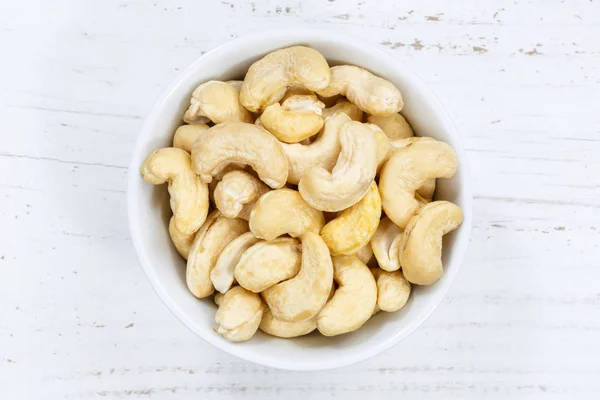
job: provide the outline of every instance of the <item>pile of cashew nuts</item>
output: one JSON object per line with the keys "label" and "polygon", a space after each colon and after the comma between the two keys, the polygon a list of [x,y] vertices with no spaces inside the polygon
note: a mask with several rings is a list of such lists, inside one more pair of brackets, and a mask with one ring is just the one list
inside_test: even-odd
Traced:
{"label": "pile of cashew nuts", "polygon": [[430,285],[442,277],[442,236],[461,225],[464,215],[459,207],[447,201],[433,201],[437,178],[451,178],[457,170],[457,155],[447,144],[427,137],[415,137],[412,128],[400,113],[404,103],[400,91],[390,82],[354,65],[331,66],[319,52],[303,45],[276,50],[251,65],[243,81],[207,81],[196,88],[183,118],[185,123],[175,131],[172,147],[162,148],[151,154],[140,169],[145,180],[154,185],[168,183],[172,215],[168,229],[175,248],[187,261],[186,282],[192,294],[198,298],[212,297],[218,306],[215,331],[230,341],[248,341],[258,330],[277,337],[290,338],[316,331],[331,337],[357,330],[375,313],[399,311],[408,301],[412,285]]}

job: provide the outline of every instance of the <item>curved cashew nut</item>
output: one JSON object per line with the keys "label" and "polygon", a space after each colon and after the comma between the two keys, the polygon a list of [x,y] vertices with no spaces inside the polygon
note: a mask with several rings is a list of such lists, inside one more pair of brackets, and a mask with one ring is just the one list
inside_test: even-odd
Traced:
{"label": "curved cashew nut", "polygon": [[317,320],[317,328],[324,336],[332,336],[351,332],[361,327],[372,315],[376,304],[377,296],[377,287],[373,276],[368,267],[355,256],[333,257],[334,277],[339,286],[332,299],[327,302],[319,314]]}
{"label": "curved cashew nut", "polygon": [[168,228],[171,239],[176,249],[183,258],[187,260],[188,256],[196,234],[196,232],[190,234],[186,234],[181,232],[177,229],[175,224],[177,220],[173,217],[171,217]]}
{"label": "curved cashew nut", "polygon": [[211,271],[214,267],[220,254],[231,241],[249,230],[246,221],[237,218],[232,219],[221,216],[218,211],[213,211],[197,234],[195,238],[187,260],[186,281],[189,289],[195,297],[202,298],[206,297],[214,293],[214,288],[210,278]]}
{"label": "curved cashew nut", "polygon": [[190,155],[184,150],[170,147],[154,151],[146,160],[141,168],[141,174],[147,182],[156,185],[168,182],[168,189],[170,196],[170,205],[175,218],[174,227],[182,234],[192,234],[200,228],[206,219],[209,205],[208,198],[208,186],[200,180],[193,171],[190,160]]}
{"label": "curved cashew nut", "polygon": [[293,278],[268,288],[262,293],[263,297],[276,319],[286,322],[301,322],[312,318],[321,310],[329,295],[333,281],[333,271],[332,262],[328,248],[319,235],[307,231],[302,237],[302,265],[299,273]]}
{"label": "curved cashew nut", "polygon": [[328,246],[332,256],[356,254],[360,249],[367,245],[375,233],[379,224],[381,216],[381,199],[375,182],[372,182],[366,194],[360,201],[344,211],[335,219],[326,224],[321,231],[321,235],[323,239]]}
{"label": "curved cashew nut", "polygon": [[405,278],[401,271],[388,272],[378,268],[372,268],[371,271],[376,280],[377,288],[377,305],[381,311],[394,312],[400,310],[407,303],[411,290],[411,285]]}
{"label": "curved cashew nut", "polygon": [[239,286],[236,286],[223,295],[219,302],[219,307],[215,316],[215,320],[218,325],[215,331],[229,341],[238,342],[248,340],[254,335],[258,328],[262,318],[264,309],[260,296],[254,293],[250,292]]}
{"label": "curved cashew nut", "polygon": [[309,145],[304,145],[299,143],[293,144],[282,143],[283,150],[288,159],[289,174],[288,175],[288,182],[297,185],[304,174],[313,166],[319,166],[327,170],[331,170],[335,165],[339,155],[341,147],[339,136],[339,131],[343,125],[351,120],[346,114],[337,114],[326,121],[322,132],[316,140]]}
{"label": "curved cashew nut", "polygon": [[364,69],[359,67],[348,65],[331,67],[331,81],[328,87],[322,90],[316,91],[319,95],[329,97],[337,94],[341,94],[345,96],[353,103],[361,109],[371,115],[382,116],[390,115],[398,112],[402,109],[404,104],[400,91],[391,82],[379,77]]}
{"label": "curved cashew nut", "polygon": [[206,122],[206,118],[218,125],[223,122],[246,122],[250,123],[254,122],[254,118],[252,114],[241,105],[239,101],[239,92],[233,85],[219,81],[209,81],[199,85],[194,91],[190,102],[190,106],[184,115],[183,120],[188,123],[201,123]]}
{"label": "curved cashew nut", "polygon": [[379,116],[371,115],[367,117],[367,122],[372,123],[380,127],[387,136],[391,139],[400,139],[413,137],[414,135],[412,128],[403,116],[398,113],[386,116]]}
{"label": "curved cashew nut", "polygon": [[279,142],[269,133],[253,124],[238,122],[229,122],[213,126],[202,135],[202,140],[196,141],[192,149],[192,163],[194,171],[198,174],[204,182],[210,183],[215,175],[219,172],[228,164],[234,162],[250,165],[257,173],[260,179],[272,188],[282,187],[286,183],[288,172],[287,159]]}
{"label": "curved cashew nut", "polygon": [[334,115],[334,114],[342,112],[348,115],[351,119],[355,121],[362,122],[363,118],[363,111],[355,105],[349,101],[345,99],[339,99],[332,107],[326,108],[322,111],[323,118],[327,119]]}
{"label": "curved cashew nut", "polygon": [[263,194],[269,191],[269,187],[257,178],[248,172],[236,170],[227,173],[217,185],[214,191],[214,199],[217,209],[225,216],[229,218],[240,218],[248,220],[254,202]]}
{"label": "curved cashew nut", "polygon": [[297,275],[300,269],[301,256],[299,244],[297,240],[290,238],[279,238],[268,242],[262,241],[252,246],[244,252],[235,268],[235,279],[241,286],[253,292],[258,293],[282,281],[292,278]]}
{"label": "curved cashew nut", "polygon": [[250,66],[245,77],[240,94],[240,101],[242,105],[252,112],[257,112],[269,105],[278,102],[284,95],[288,87],[295,86],[300,86],[312,91],[323,89],[329,85],[331,75],[328,63],[320,53],[312,48],[301,46],[295,46],[287,48],[280,49],[268,54]]}
{"label": "curved cashew nut", "polygon": [[285,322],[275,319],[270,310],[267,307],[263,314],[259,329],[270,335],[283,338],[292,338],[308,334],[316,329],[316,316],[303,322]]}
{"label": "curved cashew nut", "polygon": [[445,143],[431,140],[417,141],[396,151],[383,167],[380,178],[379,185],[383,209],[387,216],[397,225],[401,228],[405,228],[410,219],[421,205],[415,197],[415,191],[429,179],[436,178],[449,178],[453,176],[457,168],[457,156],[453,149]]}
{"label": "curved cashew nut", "polygon": [[391,155],[392,149],[389,140],[387,136],[380,127],[374,124],[370,123],[364,124],[369,127],[373,132],[375,136],[377,143],[377,150],[376,154],[377,160],[377,171],[379,172],[380,170],[387,161]]}
{"label": "curved cashew nut", "polygon": [[342,148],[336,164],[331,173],[322,167],[318,166],[310,168],[299,181],[299,191],[306,202],[316,209],[327,211],[339,211],[347,208],[358,202],[368,190],[376,174],[377,162],[376,156],[377,150],[377,142],[372,130],[367,126],[359,122],[351,121],[343,125],[340,131],[340,141]]}
{"label": "curved cashew nut", "polygon": [[[391,139],[389,141],[389,150],[386,158],[384,163],[398,150],[418,141],[435,141],[435,139],[428,137],[416,137],[412,136],[414,137]],[[426,202],[432,201],[435,192],[436,186],[436,179],[432,178],[425,181],[421,187],[417,189],[416,193]]]}
{"label": "curved cashew nut", "polygon": [[288,143],[297,143],[318,133],[323,126],[324,121],[321,115],[324,104],[319,101],[315,95],[295,95],[290,97],[281,104],[277,103],[268,106],[264,111],[260,117],[260,123],[280,141]]}
{"label": "curved cashew nut", "polygon": [[428,285],[437,281],[443,275],[442,252],[442,236],[462,225],[463,217],[462,210],[453,203],[445,201],[435,201],[424,206],[411,218],[403,234],[402,240],[399,246],[399,257],[404,275],[409,282],[421,285]]}
{"label": "curved cashew nut", "polygon": [[324,216],[322,212],[314,209],[306,203],[300,194],[296,191],[291,189],[284,188],[267,192],[258,199],[255,203],[250,214],[249,223],[250,229],[255,236],[267,240],[272,240],[281,235],[288,234],[293,237],[299,237],[308,231],[319,233],[325,224]]}
{"label": "curved cashew nut", "polygon": [[182,149],[190,153],[191,153],[192,146],[197,137],[203,132],[209,129],[208,125],[204,124],[196,124],[194,125],[183,125],[177,128],[174,135],[173,140],[173,147]]}
{"label": "curved cashew nut", "polygon": [[400,267],[398,256],[398,248],[399,242],[402,236],[402,230],[389,219],[386,217],[381,220],[376,232],[371,241],[371,246],[376,259],[380,268],[386,271],[397,271]]}
{"label": "curved cashew nut", "polygon": [[236,238],[227,245],[221,253],[218,258],[213,269],[210,271],[210,279],[215,289],[222,293],[226,293],[233,284],[235,269],[244,252],[259,241],[251,232],[246,232]]}

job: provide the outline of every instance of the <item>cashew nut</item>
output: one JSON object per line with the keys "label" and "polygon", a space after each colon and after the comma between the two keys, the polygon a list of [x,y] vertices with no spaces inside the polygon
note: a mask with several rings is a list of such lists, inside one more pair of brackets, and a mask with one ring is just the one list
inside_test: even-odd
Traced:
{"label": "cashew nut", "polygon": [[392,149],[391,145],[387,136],[380,127],[374,124],[369,123],[364,124],[369,127],[373,132],[375,136],[377,143],[377,151],[376,155],[377,159],[377,171],[379,172],[380,170],[387,161],[391,155]]}
{"label": "cashew nut", "polygon": [[376,280],[377,288],[377,305],[381,311],[394,312],[400,310],[406,303],[410,295],[411,289],[410,283],[405,278],[401,271],[388,272],[378,268],[372,268],[371,271]]}
{"label": "cashew nut", "polygon": [[286,183],[288,172],[287,159],[278,140],[269,133],[253,124],[238,122],[229,122],[213,126],[202,135],[202,140],[196,141],[192,149],[192,163],[194,171],[199,174],[202,180],[207,183],[211,182],[213,176],[219,172],[228,164],[234,162],[250,165],[257,173],[260,179],[272,188],[282,187]]}
{"label": "cashew nut", "polygon": [[364,265],[371,266],[372,263],[373,265],[374,256],[370,243],[367,244],[357,251],[356,255],[362,263],[366,264]]}
{"label": "cashew nut", "polygon": [[379,184],[383,210],[390,219],[401,228],[405,228],[409,220],[420,207],[419,203],[415,196],[415,191],[429,179],[436,178],[449,178],[453,176],[457,168],[457,156],[453,149],[445,143],[432,140],[414,142],[396,151],[382,169]]}
{"label": "cashew nut", "polygon": [[331,67],[331,81],[328,87],[322,90],[316,91],[319,95],[327,97],[339,94],[346,96],[349,100],[361,109],[371,115],[382,116],[390,115],[398,112],[402,109],[404,105],[400,91],[390,82],[362,68],[349,65]]}
{"label": "cashew nut", "polygon": [[146,160],[141,168],[141,174],[147,182],[156,185],[168,182],[168,189],[170,196],[170,205],[174,215],[174,226],[180,234],[189,235],[197,231],[202,225],[206,219],[209,205],[207,185],[198,178],[192,169],[189,155],[185,150],[169,147],[154,151]]}
{"label": "cashew nut", "polygon": [[238,94],[241,90],[241,89],[243,82],[242,80],[229,80],[224,83],[226,83],[234,87],[238,92]]}
{"label": "cashew nut", "polygon": [[335,114],[342,112],[348,115],[351,119],[355,121],[362,122],[363,118],[363,111],[355,105],[349,101],[342,98],[335,103],[332,107],[326,108],[322,111],[323,118],[327,120],[329,118]]}
{"label": "cashew nut", "polygon": [[399,257],[404,275],[409,282],[421,285],[428,285],[437,281],[443,275],[442,252],[442,237],[447,233],[456,229],[462,224],[463,218],[462,210],[456,205],[447,201],[436,201],[423,206],[410,220],[403,234],[402,240],[399,246]]}
{"label": "cashew nut", "polygon": [[275,318],[270,310],[266,308],[259,326],[259,329],[270,335],[283,338],[292,338],[308,334],[316,329],[316,316],[303,322],[286,322],[280,321]]}
{"label": "cashew nut", "polygon": [[302,264],[299,273],[293,278],[268,288],[262,293],[263,297],[276,319],[286,322],[300,322],[313,318],[321,309],[327,300],[330,292],[333,280],[333,271],[332,262],[328,248],[320,236],[312,232],[306,232],[302,237]]}
{"label": "cashew nut", "polygon": [[301,260],[299,244],[297,240],[290,238],[279,238],[268,242],[262,241],[253,245],[244,252],[235,268],[235,278],[238,283],[245,288],[253,292],[258,293],[282,281],[292,278],[298,274]]}
{"label": "cashew nut", "polygon": [[261,124],[280,141],[288,143],[297,143],[318,133],[323,126],[324,121],[321,115],[324,104],[319,101],[315,95],[295,95],[290,97],[281,104],[277,103],[268,106],[264,111],[260,117]]}
{"label": "cashew nut", "polygon": [[238,218],[232,219],[221,216],[218,211],[213,211],[196,235],[192,247],[188,256],[186,276],[186,281],[189,289],[196,297],[201,298],[209,296],[213,293],[214,288],[210,278],[210,274],[219,256],[226,246],[235,238],[248,231],[248,226],[246,221]]}
{"label": "cashew nut", "polygon": [[257,112],[269,105],[278,102],[284,95],[288,87],[295,86],[301,86],[309,90],[314,91],[326,88],[330,84],[331,74],[328,63],[319,52],[311,48],[302,46],[295,46],[281,49],[268,54],[264,57],[251,65],[245,77],[240,94],[240,101],[242,105],[252,112]]}
{"label": "cashew nut", "polygon": [[373,276],[368,267],[355,256],[333,257],[334,279],[339,285],[332,299],[327,302],[317,317],[317,328],[324,336],[333,336],[351,332],[361,327],[372,315],[376,304],[377,296],[377,287]]}
{"label": "cashew nut", "polygon": [[238,342],[250,339],[256,332],[262,319],[264,307],[261,299],[259,295],[248,291],[238,285],[227,292],[219,302],[220,303],[214,319],[219,326],[214,330],[229,341]]}
{"label": "cashew nut", "polygon": [[236,238],[226,246],[219,256],[215,265],[210,274],[210,278],[213,285],[216,290],[222,293],[227,292],[233,284],[235,269],[244,252],[259,241],[251,232],[246,232]]}
{"label": "cashew nut", "polygon": [[261,196],[255,203],[250,214],[249,223],[250,229],[255,236],[267,240],[272,240],[281,235],[288,234],[293,237],[299,237],[308,231],[319,233],[325,224],[324,216],[322,212],[314,209],[308,204],[304,200],[300,194],[296,191],[291,189],[284,188],[268,192]]}
{"label": "cashew nut", "polygon": [[384,217],[381,221],[371,241],[371,246],[376,259],[380,268],[386,271],[397,271],[400,267],[398,256],[398,249],[399,241],[402,236],[402,230],[389,219],[390,218]]}
{"label": "cashew nut", "polygon": [[173,147],[182,149],[190,153],[193,144],[197,137],[203,132],[210,128],[205,124],[196,124],[194,125],[183,125],[178,128],[175,132],[173,139]]}
{"label": "cashew nut", "polygon": [[369,115],[367,118],[367,122],[372,123],[380,127],[390,139],[401,139],[415,136],[414,135],[412,128],[403,116],[398,113],[397,113],[386,116],[381,116]]}
{"label": "cashew nut", "polygon": [[225,174],[222,179],[216,186],[214,193],[214,199],[217,209],[225,216],[229,218],[241,218],[247,220],[249,219],[250,212],[254,203],[262,194],[266,193],[270,189],[264,183],[250,173],[243,171],[237,170]]}
{"label": "cashew nut", "polygon": [[196,231],[190,234],[186,234],[181,232],[176,228],[175,223],[175,218],[171,217],[168,228],[171,239],[176,249],[183,258],[187,260],[190,250],[196,234]]}
{"label": "cashew nut", "polygon": [[299,183],[299,191],[306,202],[316,209],[326,211],[339,211],[347,208],[358,202],[368,190],[376,174],[377,162],[376,156],[377,150],[377,143],[374,133],[368,126],[356,121],[350,121],[343,125],[340,131],[340,141],[342,149],[332,173],[320,166],[313,167],[304,174]]}
{"label": "cashew nut", "polygon": [[293,144],[282,143],[283,150],[288,159],[289,174],[288,175],[288,182],[297,185],[307,170],[314,166],[320,166],[329,171],[334,167],[338,158],[341,148],[339,136],[339,131],[343,125],[351,120],[346,114],[337,114],[326,121],[322,132],[316,140],[309,145],[304,145],[299,143]]}
{"label": "cashew nut", "polygon": [[239,101],[239,92],[233,85],[219,81],[209,81],[199,85],[194,91],[190,102],[190,106],[184,115],[183,120],[188,123],[200,123],[205,122],[205,117],[216,124],[224,122],[246,122],[250,123],[254,122],[254,118],[252,114],[241,105]]}
{"label": "cashew nut", "polygon": [[367,192],[361,200],[349,208],[341,212],[339,216],[325,225],[321,231],[321,235],[323,239],[328,246],[332,256],[356,254],[360,249],[367,245],[375,233],[379,224],[381,215],[381,199],[375,182],[372,182]]}
{"label": "cashew nut", "polygon": [[284,95],[280,100],[281,105],[282,104],[289,98],[298,95],[311,95],[315,94],[311,91],[301,86],[290,86],[286,91]]}

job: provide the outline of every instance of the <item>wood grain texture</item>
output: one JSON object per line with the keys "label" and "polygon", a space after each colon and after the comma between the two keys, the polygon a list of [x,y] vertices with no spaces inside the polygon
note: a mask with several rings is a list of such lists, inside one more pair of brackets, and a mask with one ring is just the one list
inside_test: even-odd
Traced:
{"label": "wood grain texture", "polygon": [[[2,399],[190,399],[363,398],[371,394],[381,398],[538,398],[549,399],[596,398],[600,392],[600,158],[600,5],[598,1],[475,1],[256,0],[251,2],[178,0],[34,1],[9,2],[0,8],[0,46],[5,56],[0,64],[0,227],[0,394]],[[357,365],[324,373],[292,373],[273,370],[240,361],[202,342],[172,317],[154,293],[143,274],[131,244],[125,209],[126,167],[137,135],[154,99],[179,72],[206,51],[230,39],[263,29],[307,26],[338,31],[385,48],[419,74],[444,102],[462,135],[472,169],[475,194],[475,226],[463,269],[443,303],[425,324],[401,344],[382,355]]]}

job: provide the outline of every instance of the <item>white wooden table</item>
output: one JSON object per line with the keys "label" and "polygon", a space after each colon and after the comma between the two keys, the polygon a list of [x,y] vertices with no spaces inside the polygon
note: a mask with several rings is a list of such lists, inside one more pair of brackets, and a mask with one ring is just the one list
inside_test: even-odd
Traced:
{"label": "white wooden table", "polygon": [[[0,375],[0,399],[86,399],[95,398],[158,399],[221,399],[242,397],[260,399],[365,398],[369,396],[418,399],[513,398],[598,399],[600,388],[600,9],[599,1],[477,1],[256,0],[252,1],[30,0],[4,1],[0,7]],[[206,51],[227,40],[264,29],[307,25],[346,33],[387,49],[419,74],[443,100],[462,135],[473,171],[475,224],[464,267],[449,294],[431,318],[406,341],[382,355],[355,366],[323,373],[290,373],[248,364],[207,345],[174,319],[157,298],[143,274],[131,244],[126,218],[125,195],[128,160],[143,120],[155,98],[179,72]]]}

